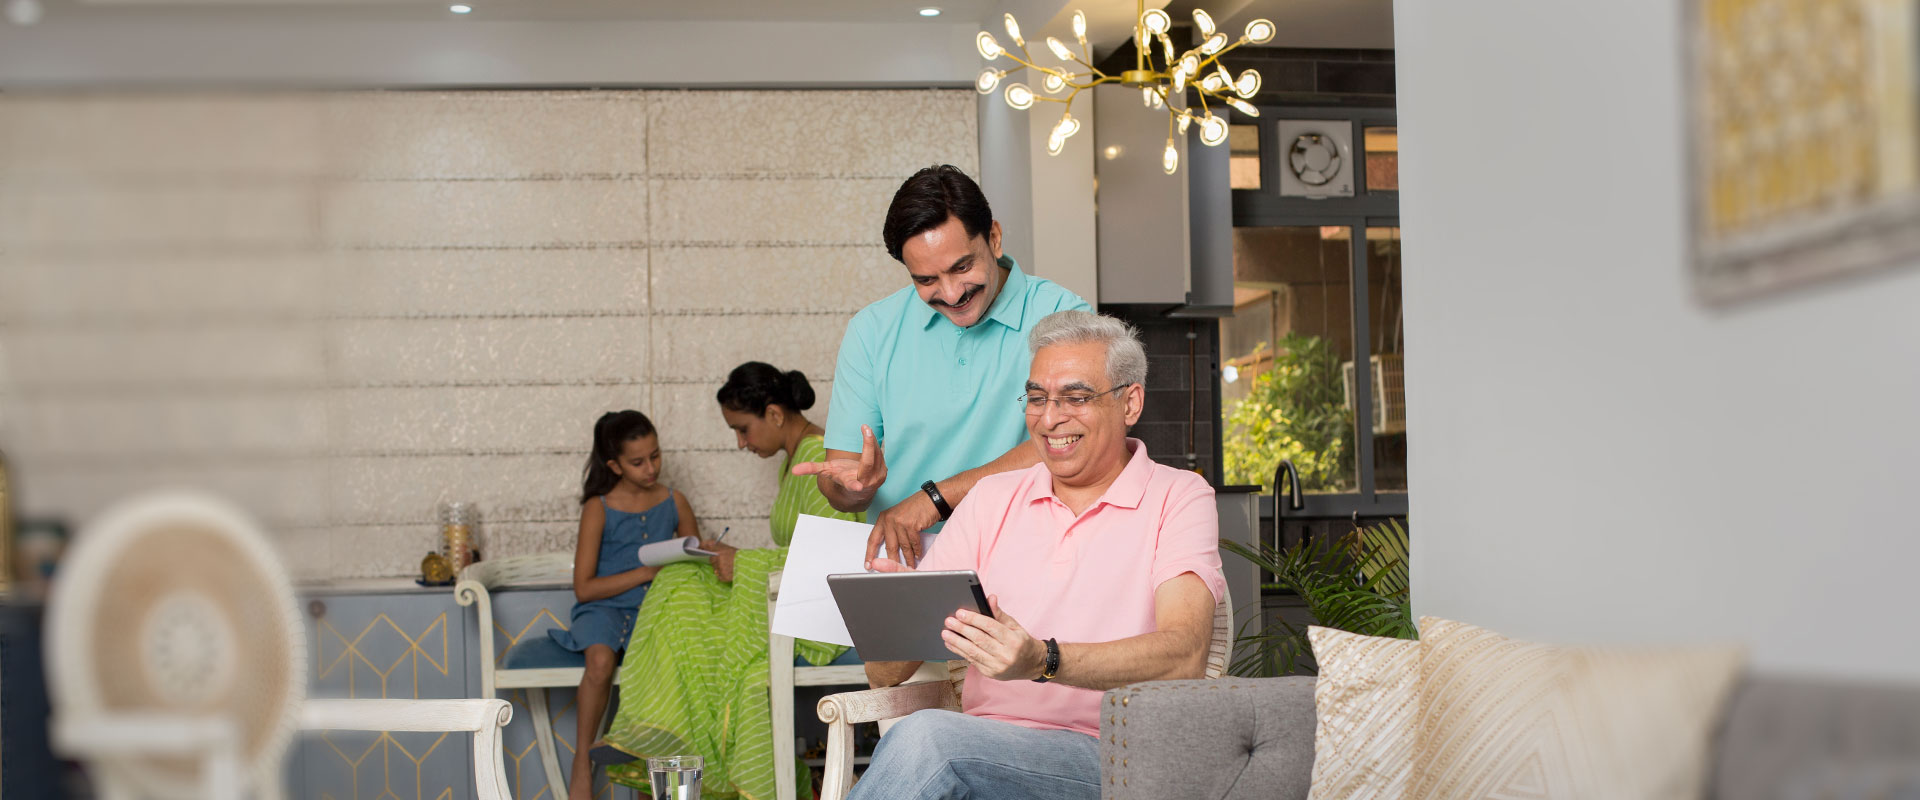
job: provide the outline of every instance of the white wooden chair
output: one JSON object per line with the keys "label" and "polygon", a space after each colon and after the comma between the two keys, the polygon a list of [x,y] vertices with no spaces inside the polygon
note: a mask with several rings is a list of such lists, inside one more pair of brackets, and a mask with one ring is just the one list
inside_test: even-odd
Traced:
{"label": "white wooden chair", "polygon": [[[853,724],[903,717],[919,710],[940,708],[960,710],[966,662],[957,660],[944,663],[949,680],[907,684],[899,686],[836,694],[823,698],[818,705],[818,715],[829,727],[824,784],[819,800],[844,800],[851,788],[854,763],[852,729]],[[1205,678],[1217,678],[1226,672],[1233,641],[1231,598],[1223,590],[1223,597],[1216,607]]]}
{"label": "white wooden chair", "polygon": [[[770,702],[771,706],[776,786],[776,800],[795,800],[795,740],[794,689],[800,686],[821,686],[868,685],[864,664],[830,666],[801,666],[796,663],[793,638],[776,634],[769,631]],[[768,577],[768,617],[771,624],[782,573],[776,571]],[[941,665],[926,665],[909,682],[932,681],[946,677]]]}
{"label": "white wooden chair", "polygon": [[[462,606],[477,605],[480,652],[481,698],[493,698],[499,690],[526,689],[536,747],[549,784],[551,798],[565,797],[566,785],[553,734],[547,692],[551,688],[577,688],[584,674],[585,655],[565,650],[542,631],[523,637],[496,659],[491,591],[505,585],[572,582],[572,553],[553,553],[492,559],[476,563],[463,569],[454,588],[456,601]],[[592,743],[579,741],[575,747],[587,747]],[[616,703],[608,702],[609,713]]]}
{"label": "white wooden chair", "polygon": [[252,520],[223,500],[199,494],[166,491],[120,504],[90,523],[62,565],[61,579],[49,603],[47,629],[50,688],[55,713],[49,724],[55,749],[91,762],[103,796],[112,800],[135,797],[229,800],[282,797],[283,761],[295,730],[426,731],[471,732],[476,796],[482,800],[509,800],[500,733],[511,717],[510,705],[501,700],[306,700],[306,644],[294,591],[286,572]]}

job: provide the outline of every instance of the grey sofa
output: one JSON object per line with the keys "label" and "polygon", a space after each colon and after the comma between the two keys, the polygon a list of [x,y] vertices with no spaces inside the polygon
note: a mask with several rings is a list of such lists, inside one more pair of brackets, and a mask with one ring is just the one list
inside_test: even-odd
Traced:
{"label": "grey sofa", "polygon": [[[1103,698],[1101,730],[1102,796],[1114,800],[1256,800],[1305,800],[1311,773],[1315,716],[1311,676],[1261,679],[1234,678],[1143,683],[1108,691]],[[1920,800],[1920,686],[1894,686],[1771,677],[1749,677],[1736,691],[1720,726],[1708,798],[1715,800],[1798,800],[1802,798],[1892,798]]]}

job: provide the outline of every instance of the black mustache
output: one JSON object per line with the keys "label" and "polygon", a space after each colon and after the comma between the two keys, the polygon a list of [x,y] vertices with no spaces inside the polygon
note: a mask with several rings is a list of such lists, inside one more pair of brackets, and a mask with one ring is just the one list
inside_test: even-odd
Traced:
{"label": "black mustache", "polygon": [[955,308],[968,302],[976,295],[984,290],[984,286],[977,286],[965,292],[957,303],[949,303],[945,301],[937,300],[932,301],[930,305],[953,307]]}

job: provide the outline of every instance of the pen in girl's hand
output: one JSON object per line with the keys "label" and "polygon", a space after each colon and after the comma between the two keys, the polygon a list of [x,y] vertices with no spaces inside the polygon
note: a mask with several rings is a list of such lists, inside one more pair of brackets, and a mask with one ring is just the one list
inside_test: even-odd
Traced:
{"label": "pen in girl's hand", "polygon": [[723,528],[723,532],[712,541],[716,544],[722,542],[727,534],[730,532],[730,526]]}

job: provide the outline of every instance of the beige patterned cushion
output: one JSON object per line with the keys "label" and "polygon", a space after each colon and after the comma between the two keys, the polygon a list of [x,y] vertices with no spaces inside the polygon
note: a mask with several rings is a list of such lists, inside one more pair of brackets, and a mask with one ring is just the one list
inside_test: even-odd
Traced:
{"label": "beige patterned cushion", "polygon": [[1404,796],[1414,767],[1419,707],[1420,642],[1362,635],[1314,625],[1307,632],[1320,673],[1315,685],[1316,732],[1309,800],[1397,800]]}
{"label": "beige patterned cushion", "polygon": [[1701,797],[1714,726],[1743,660],[1740,650],[1728,647],[1647,649],[1563,647],[1509,639],[1474,626],[1430,617],[1421,619],[1422,653],[1420,745],[1407,797],[1417,800],[1484,798],[1629,798],[1656,800]]}
{"label": "beige patterned cushion", "polygon": [[1693,798],[1701,795],[1713,729],[1743,659],[1735,648],[1614,649],[1555,646],[1508,639],[1475,626],[1428,617],[1420,619],[1421,642],[1369,637],[1323,628],[1308,630],[1320,671],[1315,693],[1317,724],[1310,800],[1471,800],[1479,798]]}

